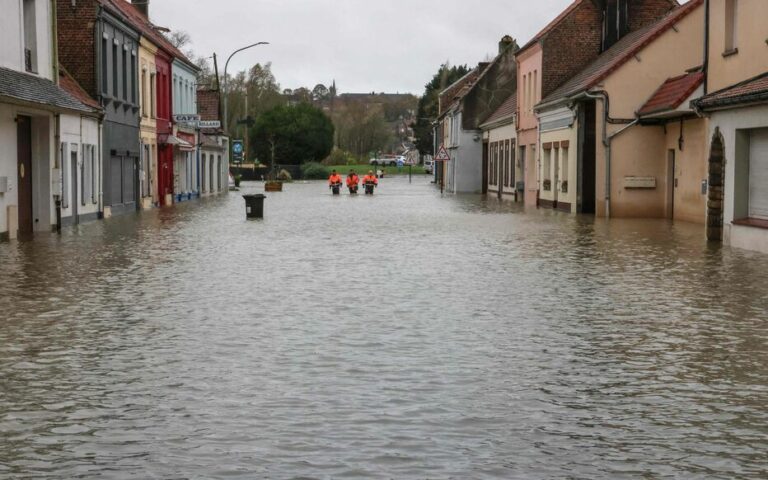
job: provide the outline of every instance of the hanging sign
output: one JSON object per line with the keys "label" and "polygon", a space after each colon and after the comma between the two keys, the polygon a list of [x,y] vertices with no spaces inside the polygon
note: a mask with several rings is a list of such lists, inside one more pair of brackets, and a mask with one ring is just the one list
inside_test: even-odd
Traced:
{"label": "hanging sign", "polygon": [[196,123],[200,122],[200,115],[194,114],[180,114],[178,115],[174,115],[173,118],[174,122],[179,123],[192,123],[196,124]]}

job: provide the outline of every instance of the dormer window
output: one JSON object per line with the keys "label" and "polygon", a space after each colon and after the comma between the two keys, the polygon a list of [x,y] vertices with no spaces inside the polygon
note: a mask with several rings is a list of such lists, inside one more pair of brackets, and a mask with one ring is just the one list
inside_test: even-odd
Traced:
{"label": "dormer window", "polygon": [[36,0],[23,0],[24,44],[24,64],[26,72],[37,73],[38,69],[37,52],[36,16]]}
{"label": "dormer window", "polygon": [[605,0],[603,10],[603,51],[607,50],[610,48],[624,36],[629,32],[629,10],[628,8],[629,0]]}

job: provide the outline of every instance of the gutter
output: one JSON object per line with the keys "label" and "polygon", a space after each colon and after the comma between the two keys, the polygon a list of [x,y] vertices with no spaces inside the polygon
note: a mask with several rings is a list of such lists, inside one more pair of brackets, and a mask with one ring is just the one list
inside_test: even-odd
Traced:
{"label": "gutter", "polygon": [[702,69],[704,74],[704,95],[708,95],[708,85],[709,87],[708,79],[709,61],[710,39],[709,27],[710,25],[710,0],[705,0],[705,13],[704,36],[704,60]]}

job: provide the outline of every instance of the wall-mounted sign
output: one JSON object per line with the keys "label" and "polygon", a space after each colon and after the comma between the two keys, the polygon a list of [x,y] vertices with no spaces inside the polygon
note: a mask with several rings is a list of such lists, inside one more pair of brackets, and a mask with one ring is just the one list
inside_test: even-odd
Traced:
{"label": "wall-mounted sign", "polygon": [[202,120],[198,122],[198,128],[203,129],[216,129],[221,128],[221,122],[219,121],[202,121]]}
{"label": "wall-mounted sign", "polygon": [[179,123],[196,123],[200,122],[200,115],[194,114],[180,114],[173,116],[174,122]]}

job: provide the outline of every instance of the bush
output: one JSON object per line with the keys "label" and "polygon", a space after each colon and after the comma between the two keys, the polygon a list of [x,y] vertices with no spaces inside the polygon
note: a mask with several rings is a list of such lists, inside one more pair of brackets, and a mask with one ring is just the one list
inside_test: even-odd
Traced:
{"label": "bush", "polygon": [[304,179],[315,180],[324,180],[330,176],[330,171],[325,166],[320,163],[315,162],[304,163],[301,167],[302,173]]}
{"label": "bush", "polygon": [[331,154],[322,164],[329,165],[353,165],[357,163],[355,156],[349,152],[335,147]]}
{"label": "bush", "polygon": [[289,171],[285,169],[283,169],[277,174],[277,179],[281,181],[292,181],[292,177]]}

